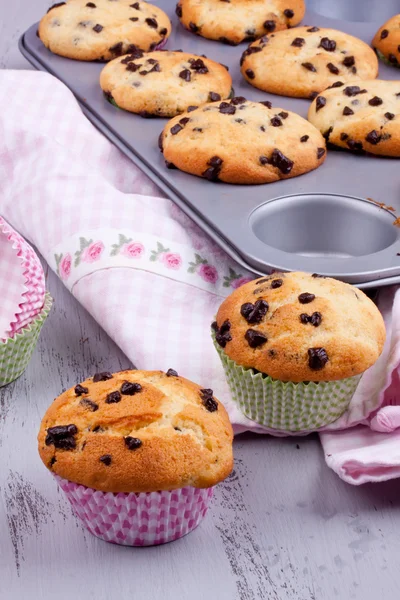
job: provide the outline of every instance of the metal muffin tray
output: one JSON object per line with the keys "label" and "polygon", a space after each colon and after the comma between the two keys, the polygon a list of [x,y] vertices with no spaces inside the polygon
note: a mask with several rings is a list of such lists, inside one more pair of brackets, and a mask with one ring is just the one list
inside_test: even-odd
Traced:
{"label": "metal muffin tray", "polygon": [[[393,224],[400,211],[400,192],[399,163],[394,159],[352,154],[346,151],[330,149],[325,163],[315,171],[299,177],[269,184],[248,186],[213,183],[177,170],[167,170],[157,144],[158,136],[166,123],[165,119],[145,119],[114,107],[104,97],[98,83],[103,64],[79,62],[60,57],[47,50],[36,35],[36,23],[21,36],[19,44],[21,52],[36,68],[53,74],[72,90],[88,118],[231,256],[243,266],[258,274],[266,274],[274,270],[303,270],[332,276],[364,288],[400,283],[400,228]],[[168,13],[173,23],[173,31],[166,47],[204,55],[229,66],[236,94],[257,101],[270,99],[274,106],[291,110],[306,117],[310,101],[302,99],[287,98],[264,93],[248,85],[240,75],[239,59],[247,44],[233,47],[204,39],[184,30],[175,15],[175,0],[153,0],[157,5]],[[303,24],[335,28],[370,42],[379,26],[399,9],[397,0],[335,0],[311,0]],[[400,79],[400,71],[380,62],[378,75],[382,79]],[[282,77],[290,77],[290,73],[282,73]]]}

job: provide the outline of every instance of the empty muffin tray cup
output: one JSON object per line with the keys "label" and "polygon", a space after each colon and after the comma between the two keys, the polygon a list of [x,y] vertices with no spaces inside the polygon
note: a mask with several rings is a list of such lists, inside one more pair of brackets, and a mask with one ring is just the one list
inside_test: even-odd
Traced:
{"label": "empty muffin tray cup", "polygon": [[[180,171],[167,169],[156,142],[167,121],[161,118],[145,119],[117,108],[108,102],[99,86],[99,75],[104,65],[97,62],[80,62],[57,56],[46,49],[36,34],[38,24],[34,24],[22,36],[19,43],[21,52],[37,69],[51,73],[68,86],[77,98],[85,114],[105,135],[158,185],[160,189],[178,205],[235,260],[256,274],[267,274],[274,270],[300,270],[333,276],[362,288],[400,283],[400,223],[400,185],[398,159],[353,154],[349,151],[328,148],[328,158],[320,168],[299,177],[262,185],[234,185],[211,182]],[[247,44],[233,47],[199,37],[185,30],[175,15],[176,0],[157,0],[156,4],[170,16],[174,28],[165,49],[179,49],[208,57],[229,66],[235,93],[254,101],[271,101],[273,106],[293,111],[306,118],[310,101],[267,94],[252,87],[240,75],[239,59]],[[358,37],[369,44],[378,28],[398,10],[397,1],[389,0],[384,5],[378,0],[357,0],[347,1],[309,0],[307,13],[302,24],[337,29]],[[378,78],[398,81],[400,93],[400,70],[380,63]]]}

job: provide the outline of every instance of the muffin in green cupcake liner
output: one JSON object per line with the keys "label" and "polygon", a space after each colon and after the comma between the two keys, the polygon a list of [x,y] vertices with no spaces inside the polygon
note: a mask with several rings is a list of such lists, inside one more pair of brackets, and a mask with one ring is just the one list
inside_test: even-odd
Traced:
{"label": "muffin in green cupcake liner", "polygon": [[347,410],[362,375],[335,381],[298,383],[284,382],[273,379],[267,375],[239,365],[229,358],[217,343],[213,334],[214,344],[222,362],[233,399],[245,416],[263,426],[283,432],[301,432],[314,431],[337,420]]}
{"label": "muffin in green cupcake liner", "polygon": [[400,68],[400,66],[399,62],[392,62],[379,50],[375,48],[376,53],[379,59],[383,62],[389,66],[393,67]]}
{"label": "muffin in green cupcake liner", "polygon": [[51,309],[52,303],[52,299],[49,293],[46,293],[44,305],[42,309],[35,319],[12,338],[0,343],[0,387],[8,384],[15,380],[23,373],[27,366],[37,342],[42,327]]}

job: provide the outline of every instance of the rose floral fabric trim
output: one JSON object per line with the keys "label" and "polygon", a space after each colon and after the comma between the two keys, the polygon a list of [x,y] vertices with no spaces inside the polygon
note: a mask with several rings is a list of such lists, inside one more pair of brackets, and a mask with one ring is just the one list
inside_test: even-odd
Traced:
{"label": "rose floral fabric trim", "polygon": [[226,265],[226,260],[220,265],[217,256],[197,252],[189,246],[165,240],[151,234],[137,233],[133,231],[112,229],[107,228],[90,231],[73,236],[53,249],[50,265],[64,282],[70,290],[82,278],[98,270],[116,267],[125,267],[148,271],[188,284],[223,297],[229,295],[231,291],[253,279]]}

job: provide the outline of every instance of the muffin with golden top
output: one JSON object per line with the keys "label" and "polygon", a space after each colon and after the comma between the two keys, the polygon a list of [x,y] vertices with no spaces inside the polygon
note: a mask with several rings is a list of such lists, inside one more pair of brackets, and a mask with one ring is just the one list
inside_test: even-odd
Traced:
{"label": "muffin with golden top", "polygon": [[374,303],[359,289],[337,280],[299,272],[289,273],[277,273],[251,282],[237,289],[222,303],[213,326],[216,347],[221,357],[234,398],[247,416],[268,427],[285,431],[312,431],[331,423],[341,416],[348,407],[363,372],[373,365],[381,354],[385,339],[385,326],[381,315]]}
{"label": "muffin with golden top", "polygon": [[65,392],[54,401],[43,418],[38,438],[40,455],[45,465],[57,478],[60,485],[89,530],[103,539],[129,545],[153,545],[181,537],[196,527],[207,509],[213,486],[227,477],[232,469],[232,429],[225,409],[214,396],[211,389],[201,387],[181,377],[173,369],[167,372],[125,371],[118,373],[99,373]]}

